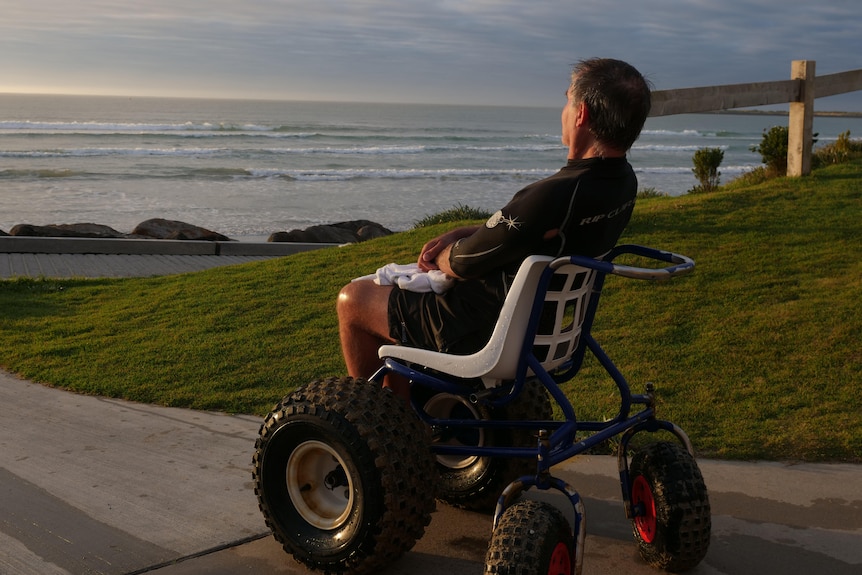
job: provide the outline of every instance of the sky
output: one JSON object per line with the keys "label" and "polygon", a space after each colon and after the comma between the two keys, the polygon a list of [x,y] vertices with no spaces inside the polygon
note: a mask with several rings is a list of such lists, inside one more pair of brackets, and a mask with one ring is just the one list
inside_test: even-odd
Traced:
{"label": "sky", "polygon": [[[142,0],[0,0],[0,92],[348,101],[548,106],[562,105],[572,63],[593,56],[620,58],[634,65],[652,81],[656,90],[789,79],[792,60],[815,60],[817,75],[862,69],[862,3],[858,0],[811,0],[795,6],[785,0]],[[862,92],[818,100],[816,109],[862,111]]]}

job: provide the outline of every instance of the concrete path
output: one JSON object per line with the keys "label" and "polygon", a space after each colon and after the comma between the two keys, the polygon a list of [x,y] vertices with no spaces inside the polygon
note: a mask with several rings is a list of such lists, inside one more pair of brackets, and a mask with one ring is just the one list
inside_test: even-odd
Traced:
{"label": "concrete path", "polygon": [[[25,381],[0,371],[0,572],[4,575],[154,574],[159,575],[276,575],[309,573],[282,551],[266,530],[251,485],[251,457],[260,422],[258,418],[160,407],[70,393]],[[690,573],[705,575],[756,575],[807,573],[847,575],[862,573],[862,466],[724,462],[704,460],[700,462],[713,506],[713,539],[706,560]],[[607,457],[578,457],[555,471],[585,496],[587,534],[584,575],[656,573],[639,560],[619,498],[614,459]],[[439,505],[423,540],[381,575],[480,575],[490,531],[490,517]],[[562,505],[559,496],[536,494]]]}

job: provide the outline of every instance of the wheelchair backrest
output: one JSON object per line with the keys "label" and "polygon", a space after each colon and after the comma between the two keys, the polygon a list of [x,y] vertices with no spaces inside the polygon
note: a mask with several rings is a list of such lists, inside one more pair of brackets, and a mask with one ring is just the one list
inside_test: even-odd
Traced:
{"label": "wheelchair backrest", "polygon": [[[577,348],[593,285],[598,272],[592,269],[571,264],[568,258],[532,255],[526,258],[515,276],[488,343],[481,350],[469,355],[456,355],[406,346],[388,345],[380,346],[378,356],[427,367],[441,373],[463,378],[482,378],[485,387],[495,387],[501,380],[515,380],[527,337],[533,338],[533,351],[545,370],[550,371],[564,363]],[[542,280],[550,266],[555,269],[546,286],[542,288]],[[531,324],[534,308],[541,315]],[[532,325],[536,325],[534,333],[528,333]]]}
{"label": "wheelchair backrest", "polygon": [[533,343],[533,353],[546,371],[551,371],[567,361],[578,347],[585,317],[597,271],[571,264],[566,264],[556,269],[543,296],[536,294],[544,300]]}
{"label": "wheelchair backrest", "polygon": [[[530,256],[522,264],[514,280],[490,340],[484,351],[490,348],[499,348],[496,365],[485,376],[495,379],[513,379],[516,374],[525,340],[529,336],[530,319],[535,310],[541,310],[536,323],[533,345],[533,353],[546,371],[551,371],[566,362],[579,345],[581,332],[597,271],[568,263],[567,258],[554,259],[548,256]],[[544,289],[541,285],[542,275],[550,264],[555,268]]]}

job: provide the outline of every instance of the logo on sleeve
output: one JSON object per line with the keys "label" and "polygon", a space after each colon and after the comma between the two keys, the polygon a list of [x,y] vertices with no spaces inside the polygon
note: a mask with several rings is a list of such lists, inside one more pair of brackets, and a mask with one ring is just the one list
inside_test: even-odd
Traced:
{"label": "logo on sleeve", "polygon": [[517,221],[517,217],[505,217],[500,209],[486,221],[485,226],[491,230],[501,224],[505,224],[509,230],[515,229],[516,230],[520,227],[521,223]]}

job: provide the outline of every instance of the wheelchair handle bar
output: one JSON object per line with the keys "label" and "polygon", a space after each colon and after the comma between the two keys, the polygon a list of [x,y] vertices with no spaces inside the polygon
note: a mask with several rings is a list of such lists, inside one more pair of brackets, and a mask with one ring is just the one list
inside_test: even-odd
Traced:
{"label": "wheelchair handle bar", "polygon": [[[606,254],[602,259],[595,259],[582,256],[568,256],[557,258],[549,264],[553,270],[567,264],[572,264],[597,270],[606,274],[611,274],[634,279],[651,280],[665,280],[690,273],[695,268],[695,262],[689,257],[679,254],[632,244],[624,244],[616,247]],[[624,254],[632,254],[658,261],[669,263],[674,265],[657,268],[644,268],[612,263],[612,259]]]}

